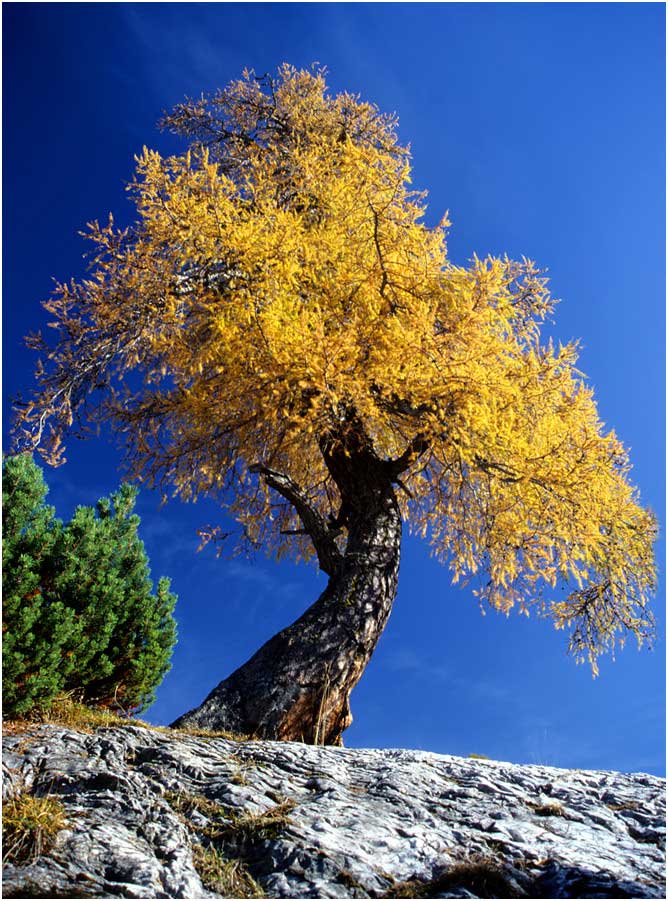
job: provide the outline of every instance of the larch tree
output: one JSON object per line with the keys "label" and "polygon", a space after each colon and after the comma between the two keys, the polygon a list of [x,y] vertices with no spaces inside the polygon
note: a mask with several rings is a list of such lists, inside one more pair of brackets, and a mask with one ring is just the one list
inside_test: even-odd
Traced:
{"label": "larch tree", "polygon": [[648,603],[656,583],[652,547],[657,526],[629,481],[626,448],[599,420],[592,391],[576,368],[576,347],[540,343],[540,325],[554,307],[544,278],[532,261],[476,257],[466,269],[449,261],[446,250],[447,216],[434,228],[424,224],[425,196],[410,188],[410,151],[398,142],[395,119],[351,94],[328,95],[323,70],[299,71],[285,64],[274,79],[248,74],[212,96],[179,104],[161,125],[189,141],[186,153],[166,157],[144,148],[130,189],[139,217],[130,229],[91,223],[87,234],[94,248],[89,278],[60,285],[45,305],[59,336],[51,347],[36,335],[30,341],[41,353],[35,397],[19,410],[19,430],[52,464],[61,460],[62,438],[76,423],[107,421],[121,440],[132,475],[188,499],[212,495],[238,521],[241,545],[315,560],[330,579],[320,597],[296,622],[275,636],[176,724],[230,729],[274,738],[336,744],[351,721],[349,695],[367,665],[390,613],[397,587],[402,523],[431,541],[434,553],[451,567],[454,582],[475,577],[480,602],[502,611],[535,609],[570,632],[570,651],[596,668],[596,657],[633,632],[640,644],[653,633]]}

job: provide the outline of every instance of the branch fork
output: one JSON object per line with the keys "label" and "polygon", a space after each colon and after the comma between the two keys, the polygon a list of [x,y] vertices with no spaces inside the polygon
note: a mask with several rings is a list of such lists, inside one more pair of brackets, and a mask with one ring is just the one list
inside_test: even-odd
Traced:
{"label": "branch fork", "polygon": [[260,464],[254,464],[249,467],[249,472],[261,475],[267,485],[275,490],[285,498],[296,510],[302,521],[304,528],[295,532],[295,534],[308,534],[313,542],[321,569],[330,576],[334,575],[340,567],[343,557],[334,539],[334,535],[325,520],[313,506],[298,484],[288,476],[283,473]]}

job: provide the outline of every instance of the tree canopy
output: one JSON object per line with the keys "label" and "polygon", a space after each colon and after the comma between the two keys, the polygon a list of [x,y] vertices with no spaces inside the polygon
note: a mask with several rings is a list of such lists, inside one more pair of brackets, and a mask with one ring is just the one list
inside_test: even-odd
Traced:
{"label": "tree canopy", "polygon": [[652,634],[648,602],[656,584],[652,548],[657,524],[629,480],[629,458],[621,441],[601,423],[591,389],[577,367],[577,346],[541,343],[541,326],[555,306],[543,274],[532,261],[489,257],[458,266],[447,257],[447,216],[434,228],[424,224],[426,197],[411,187],[411,152],[398,141],[397,120],[351,94],[329,95],[323,70],[299,71],[285,64],[274,79],[250,73],[210,97],[186,101],[163,118],[162,126],[188,139],[187,152],[166,157],[144,147],[130,191],[139,218],[129,229],[89,223],[92,263],[88,278],[60,285],[45,305],[58,335],[52,347],[36,335],[30,340],[40,350],[39,391],[18,413],[24,440],[54,462],[62,460],[62,437],[75,421],[108,421],[124,444],[132,474],[188,499],[204,494],[217,498],[241,524],[244,542],[275,552],[317,557],[324,570],[329,565],[316,533],[325,522],[345,540],[345,516],[331,462],[333,449],[346,455],[362,446],[386,462],[397,485],[402,516],[451,568],[455,582],[475,577],[480,601],[503,611],[537,609],[571,631],[570,650],[596,667],[596,656],[630,631],[641,641]]}

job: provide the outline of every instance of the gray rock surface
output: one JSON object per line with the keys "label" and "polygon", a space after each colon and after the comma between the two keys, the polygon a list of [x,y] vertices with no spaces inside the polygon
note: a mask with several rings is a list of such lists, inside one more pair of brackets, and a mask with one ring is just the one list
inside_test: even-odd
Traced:
{"label": "gray rock surface", "polygon": [[69,823],[48,853],[31,862],[4,866],[4,897],[210,898],[224,896],[205,887],[193,861],[193,847],[212,845],[227,859],[240,860],[268,897],[308,898],[391,897],[587,897],[592,898],[665,897],[665,780],[650,775],[571,770],[460,758],[418,751],[323,748],[290,743],[232,741],[129,726],[100,729],[91,734],[43,724],[25,733],[4,737],[4,799],[28,793],[57,795],[64,805]]}

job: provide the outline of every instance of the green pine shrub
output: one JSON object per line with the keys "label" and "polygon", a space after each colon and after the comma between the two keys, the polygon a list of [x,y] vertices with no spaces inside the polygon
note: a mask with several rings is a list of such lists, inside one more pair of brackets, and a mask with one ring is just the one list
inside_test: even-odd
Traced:
{"label": "green pine shrub", "polygon": [[44,503],[47,491],[41,471],[25,454],[3,460],[2,513],[3,529],[3,698],[5,713],[24,714],[43,699],[49,699],[62,689],[61,650],[74,629],[74,613],[52,597],[48,597],[53,577],[53,551],[62,538],[62,523],[56,519],[54,510]]}
{"label": "green pine shrub", "polygon": [[93,507],[78,507],[70,522],[64,525],[45,503],[47,488],[41,471],[28,454],[3,459],[3,698],[5,716],[25,715],[34,707],[45,707],[58,695],[66,692],[84,703],[134,713],[146,708],[154,700],[155,690],[165,675],[176,638],[176,628],[172,613],[176,600],[168,579],[161,578],[154,594],[144,543],[138,537],[139,517],[133,513],[138,489],[126,484]]}

